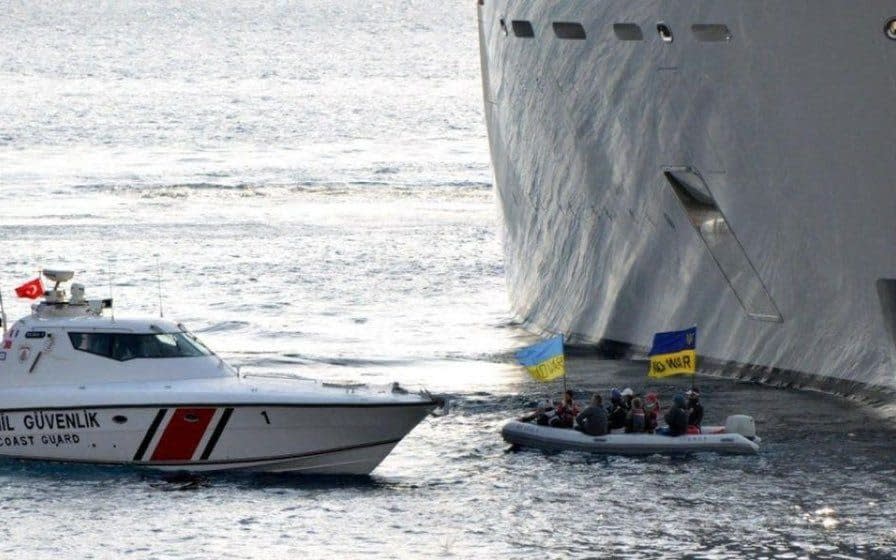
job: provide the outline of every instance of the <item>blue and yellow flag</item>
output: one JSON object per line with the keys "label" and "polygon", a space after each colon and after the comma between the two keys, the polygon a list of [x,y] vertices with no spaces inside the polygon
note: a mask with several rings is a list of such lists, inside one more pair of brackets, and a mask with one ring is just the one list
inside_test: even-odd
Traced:
{"label": "blue and yellow flag", "polygon": [[696,371],[696,338],[697,328],[693,327],[685,330],[659,333],[654,334],[653,344],[649,353],[650,363],[648,378],[662,378],[681,374],[694,375]]}
{"label": "blue and yellow flag", "polygon": [[563,336],[559,335],[516,352],[517,359],[529,372],[536,380],[544,382],[558,378],[565,374],[565,359],[563,351]]}

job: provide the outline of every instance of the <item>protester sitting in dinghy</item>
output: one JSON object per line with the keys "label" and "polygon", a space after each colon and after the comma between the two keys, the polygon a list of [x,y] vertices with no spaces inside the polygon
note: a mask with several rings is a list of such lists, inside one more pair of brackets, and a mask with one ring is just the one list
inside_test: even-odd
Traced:
{"label": "protester sitting in dinghy", "polygon": [[661,435],[676,436],[685,435],[687,432],[687,423],[688,417],[685,408],[685,396],[679,393],[674,396],[672,405],[665,415],[664,419],[667,423],[667,427],[658,429],[656,433]]}
{"label": "protester sitting in dinghy", "polygon": [[658,419],[660,407],[659,397],[653,392],[651,392],[646,395],[644,404],[645,420],[645,431],[648,433],[654,433],[658,426]]}
{"label": "protester sitting in dinghy", "polygon": [[534,420],[541,425],[547,425],[549,420],[545,416],[549,411],[552,416],[555,409],[555,405],[552,399],[548,397],[538,404],[533,411],[520,417],[519,422],[530,422]]}
{"label": "protester sitting in dinghy", "polygon": [[581,431],[589,435],[597,436],[606,435],[608,431],[607,413],[603,406],[601,396],[595,393],[592,397],[590,404],[575,419],[578,427]]}
{"label": "protester sitting in dinghy", "polygon": [[645,430],[645,412],[644,412],[641,399],[636,397],[632,401],[632,407],[627,415],[625,429],[625,433],[643,433]]}
{"label": "protester sitting in dinghy", "polygon": [[553,427],[572,428],[576,417],[580,411],[580,407],[574,400],[572,390],[565,390],[563,397],[563,401],[556,407],[556,416],[550,420],[549,425]]}
{"label": "protester sitting in dinghy", "polygon": [[628,413],[632,408],[632,404],[635,394],[632,389],[627,387],[620,392],[623,398],[623,406]]}
{"label": "protester sitting in dinghy", "polygon": [[691,432],[701,433],[701,427],[704,414],[703,405],[699,402],[700,394],[699,389],[693,386],[686,394],[687,399],[686,408],[688,415],[688,431]]}
{"label": "protester sitting in dinghy", "polygon": [[534,418],[537,424],[554,427],[568,428],[572,428],[574,423],[575,418],[579,413],[579,406],[573,399],[573,393],[570,389],[564,392],[563,401],[555,407],[542,408],[529,415],[522,417],[520,421],[530,421]]}
{"label": "protester sitting in dinghy", "polygon": [[611,391],[611,400],[610,404],[607,408],[608,416],[608,426],[610,430],[625,428],[626,412],[622,395],[618,388],[613,388]]}

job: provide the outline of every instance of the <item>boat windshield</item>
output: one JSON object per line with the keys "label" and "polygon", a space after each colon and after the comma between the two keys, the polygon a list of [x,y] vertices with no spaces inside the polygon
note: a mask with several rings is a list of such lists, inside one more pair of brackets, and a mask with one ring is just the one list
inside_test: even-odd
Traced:
{"label": "boat windshield", "polygon": [[197,340],[182,332],[165,332],[145,334],[89,332],[69,332],[68,335],[74,349],[85,352],[121,361],[139,358],[174,358],[208,356],[212,353]]}

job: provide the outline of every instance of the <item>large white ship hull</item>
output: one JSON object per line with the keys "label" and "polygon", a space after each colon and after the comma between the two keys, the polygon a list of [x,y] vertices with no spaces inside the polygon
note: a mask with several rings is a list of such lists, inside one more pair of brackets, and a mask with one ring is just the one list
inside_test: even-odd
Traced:
{"label": "large white ship hull", "polygon": [[[841,392],[892,390],[896,384],[894,337],[896,310],[896,43],[884,30],[896,13],[893,2],[681,0],[482,0],[478,6],[485,108],[500,207],[503,213],[508,285],[515,313],[533,328],[567,333],[574,342],[618,341],[636,348],[648,348],[654,332],[698,325],[698,353],[738,374]],[[660,31],[672,33],[665,42]]]}

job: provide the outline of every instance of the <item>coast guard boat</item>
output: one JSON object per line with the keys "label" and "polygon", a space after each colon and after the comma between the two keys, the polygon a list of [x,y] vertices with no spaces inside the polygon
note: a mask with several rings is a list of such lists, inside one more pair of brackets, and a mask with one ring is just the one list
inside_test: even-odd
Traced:
{"label": "coast guard boat", "polygon": [[336,386],[311,380],[242,376],[179,324],[161,319],[120,319],[104,315],[112,300],[86,301],[82,284],[72,284],[70,298],[59,285],[72,279],[72,271],[42,271],[56,286],[45,292],[43,301],[32,306],[32,314],[5,328],[0,352],[0,457],[9,458],[134,466],[173,471],[210,471],[233,470],[273,472],[295,471],[319,474],[369,474],[417,424],[444,402],[424,392],[412,394],[395,384],[380,389],[364,386]]}

